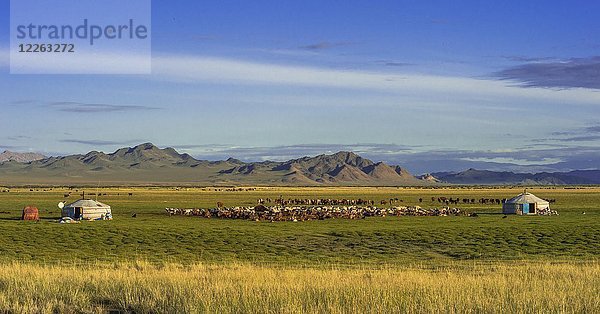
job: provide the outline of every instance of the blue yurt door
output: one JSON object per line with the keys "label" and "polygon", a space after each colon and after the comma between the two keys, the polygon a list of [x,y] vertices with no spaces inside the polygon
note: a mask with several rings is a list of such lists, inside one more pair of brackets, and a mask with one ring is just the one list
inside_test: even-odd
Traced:
{"label": "blue yurt door", "polygon": [[523,214],[529,214],[529,205],[527,202],[526,204],[522,204],[522,208]]}

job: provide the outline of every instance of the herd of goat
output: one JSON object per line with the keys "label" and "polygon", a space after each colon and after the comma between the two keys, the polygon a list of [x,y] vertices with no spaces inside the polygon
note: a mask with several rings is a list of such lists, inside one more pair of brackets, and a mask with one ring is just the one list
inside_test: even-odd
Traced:
{"label": "herd of goat", "polygon": [[207,218],[236,219],[263,221],[301,221],[335,219],[363,219],[369,217],[402,216],[439,216],[460,215],[464,214],[460,209],[445,207],[438,209],[427,209],[416,206],[398,206],[386,208],[373,206],[344,205],[338,206],[331,205],[315,206],[301,206],[297,205],[291,206],[270,206],[258,205],[253,207],[246,207],[240,206],[228,208],[222,207],[207,209],[196,208],[192,209],[166,208],[167,214],[173,215],[197,216]]}
{"label": "herd of goat", "polygon": [[[442,208],[423,208],[419,206],[403,206],[398,204],[405,202],[401,199],[393,198],[379,201],[377,205],[375,201],[366,199],[321,199],[295,198],[285,199],[281,196],[277,198],[258,198],[256,206],[247,206],[225,207],[222,202],[217,202],[216,208],[166,208],[166,212],[170,215],[196,216],[206,218],[237,219],[264,221],[300,221],[334,219],[363,219],[369,217],[402,216],[451,216],[468,215],[463,211],[449,205],[468,204],[498,205],[504,203],[507,199],[487,198],[463,198],[441,197],[431,197],[431,202],[440,204]],[[419,198],[417,202],[422,203],[427,199]],[[556,200],[547,200],[552,204]]]}
{"label": "herd of goat", "polygon": [[[297,198],[289,199],[284,199],[281,197],[277,199],[265,198],[261,198],[257,200],[257,204],[265,204],[269,203],[282,206],[295,205],[305,205],[316,206],[325,205],[329,206],[334,205],[334,206],[345,205],[345,206],[356,205],[374,206],[376,201],[363,199],[301,199]],[[460,198],[446,197],[440,196],[442,197],[431,197],[431,202],[448,206],[451,205],[468,204],[497,205],[503,204],[508,199],[490,198]],[[379,205],[393,205],[401,203],[405,201],[396,197],[379,201]],[[422,197],[418,199],[419,204],[428,200]],[[548,198],[548,202],[553,203],[557,200]]]}

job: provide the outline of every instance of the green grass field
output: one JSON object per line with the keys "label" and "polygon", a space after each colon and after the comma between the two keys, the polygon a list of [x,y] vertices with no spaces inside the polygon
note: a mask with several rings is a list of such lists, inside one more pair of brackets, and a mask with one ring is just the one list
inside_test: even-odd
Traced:
{"label": "green grass field", "polygon": [[[470,212],[486,213],[477,218],[463,217],[391,217],[360,220],[335,220],[300,222],[263,222],[208,219],[193,217],[170,217],[164,212],[165,207],[214,207],[217,201],[222,201],[226,206],[255,204],[259,197],[312,198],[365,198],[377,201],[392,198],[403,199],[402,205],[441,206],[430,197],[491,198],[510,197],[520,193],[521,189],[486,188],[482,189],[326,188],[261,188],[238,191],[228,189],[122,188],[101,188],[99,200],[113,206],[114,220],[66,225],[55,223],[61,214],[56,203],[64,200],[65,189],[14,189],[0,194],[0,260],[47,263],[72,262],[102,262],[144,260],[152,263],[243,262],[294,265],[362,265],[426,263],[436,265],[456,260],[494,261],[499,260],[596,260],[600,255],[600,188],[546,188],[529,190],[540,197],[557,199],[552,207],[560,212],[560,216],[546,217],[529,217],[513,216],[503,219],[498,205],[464,204],[457,206]],[[19,221],[21,209],[28,204],[38,205],[43,220],[37,223]],[[74,193],[67,201],[75,201],[80,190]],[[88,195],[97,191],[93,188],[87,190]],[[137,213],[137,218],[132,218],[131,213]],[[426,200],[419,204],[418,198]]]}
{"label": "green grass field", "polygon": [[[557,199],[553,206],[561,215],[548,217],[503,216],[498,205],[467,204],[458,206],[467,211],[481,213],[478,217],[396,217],[298,222],[263,222],[167,216],[164,207],[214,207],[218,200],[227,206],[256,204],[257,198],[360,198],[378,201],[399,197],[404,205],[439,206],[430,197],[489,198],[507,198],[520,193],[520,189],[485,188],[480,189],[312,188],[200,189],[150,188],[102,188],[99,200],[113,206],[114,220],[68,224],[57,224],[60,213],[57,204],[69,190],[54,188],[0,189],[0,312],[15,313],[425,313],[597,313],[600,309],[599,294],[600,220],[600,188],[551,188],[530,190],[540,197]],[[40,207],[42,220],[38,223],[19,221],[21,210],[28,203]],[[75,201],[80,190],[74,193],[67,201]],[[88,189],[86,194],[95,193],[97,189]]]}

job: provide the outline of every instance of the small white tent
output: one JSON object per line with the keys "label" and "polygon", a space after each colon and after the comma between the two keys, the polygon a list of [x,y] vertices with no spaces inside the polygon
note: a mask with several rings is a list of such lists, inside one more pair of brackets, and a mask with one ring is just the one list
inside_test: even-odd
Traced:
{"label": "small white tent", "polygon": [[503,214],[536,214],[540,211],[545,211],[549,210],[549,202],[534,195],[527,192],[525,192],[504,202],[503,207]]}
{"label": "small white tent", "polygon": [[83,199],[67,205],[63,207],[62,212],[62,217],[69,217],[75,220],[103,220],[112,219],[112,214],[110,206],[93,200],[85,200]]}

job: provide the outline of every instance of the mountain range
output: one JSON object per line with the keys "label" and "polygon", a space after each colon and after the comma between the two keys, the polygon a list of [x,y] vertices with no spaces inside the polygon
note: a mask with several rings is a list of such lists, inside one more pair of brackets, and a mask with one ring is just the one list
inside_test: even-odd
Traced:
{"label": "mountain range", "polygon": [[44,155],[36,153],[20,153],[8,151],[3,151],[5,152],[0,153],[0,163],[2,163],[8,161],[14,161],[22,163],[25,163],[33,161],[40,160],[46,158]]}
{"label": "mountain range", "polygon": [[507,172],[499,172],[471,169],[461,172],[439,172],[416,177],[400,166],[387,164],[383,162],[374,162],[351,152],[339,152],[334,154],[300,158],[281,162],[268,161],[260,162],[245,162],[232,158],[220,161],[197,160],[188,154],[182,154],[171,148],[162,149],[150,143],[146,143],[130,148],[122,148],[110,154],[94,151],[85,154],[56,157],[46,157],[39,155],[24,155],[8,152],[0,162],[0,185],[213,185],[335,186],[432,186],[446,184],[553,184],[557,185],[570,184],[600,184],[600,171],[596,170],[561,173],[546,173],[530,174]]}
{"label": "mountain range", "polygon": [[580,170],[568,172],[560,172],[522,173],[517,173],[505,171],[504,172],[484,170],[477,170],[472,168],[465,171],[455,173],[451,172],[443,172],[430,174],[441,182],[456,184],[480,184],[484,185],[489,184],[495,185],[506,184],[535,185],[571,185],[600,184],[600,170]]}
{"label": "mountain range", "polygon": [[270,161],[247,163],[232,158],[222,161],[214,161],[198,160],[187,154],[181,154],[172,148],[161,149],[150,143],[146,143],[130,148],[123,148],[109,154],[93,151],[83,155],[74,155],[59,157],[52,157],[26,162],[8,160],[0,164],[0,184],[9,185],[66,185],[88,184],[123,185],[127,184],[144,185],[168,185],[181,184],[204,185],[294,185],[305,186],[328,185],[372,185],[379,186],[422,185],[423,181],[416,178],[400,166],[390,166],[382,162],[376,163],[350,152],[340,152],[335,154],[301,158],[282,162],[274,162]]}

